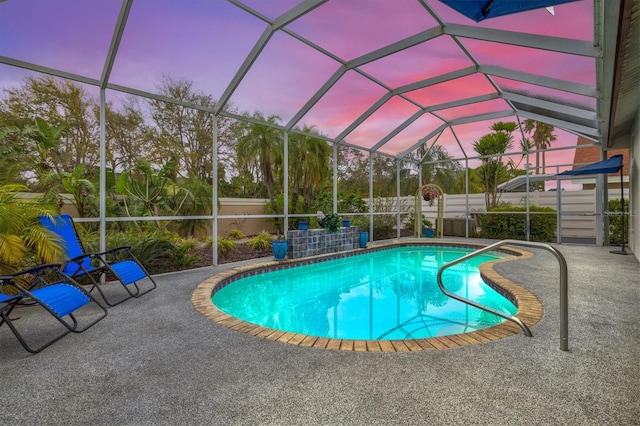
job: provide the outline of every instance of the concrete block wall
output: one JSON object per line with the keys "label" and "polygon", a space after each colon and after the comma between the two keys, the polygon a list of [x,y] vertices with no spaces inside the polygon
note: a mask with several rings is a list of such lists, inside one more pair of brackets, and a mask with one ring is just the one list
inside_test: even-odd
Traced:
{"label": "concrete block wall", "polygon": [[287,232],[288,248],[288,258],[293,259],[355,249],[359,247],[359,228],[356,226],[345,228],[346,227],[339,228],[337,232],[331,233],[324,229],[295,230]]}

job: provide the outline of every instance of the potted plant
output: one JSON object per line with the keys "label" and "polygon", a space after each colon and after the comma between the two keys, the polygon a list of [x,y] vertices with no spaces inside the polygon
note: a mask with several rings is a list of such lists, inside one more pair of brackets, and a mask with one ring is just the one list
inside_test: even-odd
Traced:
{"label": "potted plant", "polygon": [[435,235],[435,231],[432,227],[433,225],[431,221],[427,219],[426,219],[423,214],[423,220],[422,222],[423,226],[422,230],[424,238],[425,237],[434,237]]}
{"label": "potted plant", "polygon": [[283,260],[286,258],[288,251],[288,241],[282,235],[278,235],[278,239],[272,241],[272,250],[275,260]]}
{"label": "potted plant", "polygon": [[319,221],[319,225],[330,233],[337,232],[340,226],[341,222],[339,216],[335,213],[329,213],[325,214],[321,211],[317,211],[317,216]]}
{"label": "potted plant", "polygon": [[421,191],[422,197],[423,199],[429,203],[429,206],[433,206],[434,200],[438,199],[438,195],[439,195],[437,191],[431,188],[427,187],[423,187]]}

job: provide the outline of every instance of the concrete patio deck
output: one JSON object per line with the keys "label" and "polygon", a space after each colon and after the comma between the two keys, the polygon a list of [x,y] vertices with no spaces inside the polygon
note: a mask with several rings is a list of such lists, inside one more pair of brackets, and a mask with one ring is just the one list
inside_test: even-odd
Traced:
{"label": "concrete patio deck", "polygon": [[533,258],[495,265],[498,272],[536,294],[545,310],[542,320],[532,328],[534,338],[526,338],[522,333],[494,342],[445,350],[398,353],[347,352],[301,347],[257,338],[217,325],[194,310],[190,295],[198,284],[213,274],[238,264],[156,276],[159,288],[137,300],[131,300],[110,309],[108,317],[81,335],[70,335],[35,356],[24,351],[6,327],[0,327],[0,357],[2,364],[0,410],[0,424],[121,425],[307,425],[478,424],[505,425],[634,425],[640,420],[640,266],[634,257],[609,254],[611,248],[562,244],[557,246],[569,264],[569,353],[559,350],[558,267],[555,257],[537,249]]}

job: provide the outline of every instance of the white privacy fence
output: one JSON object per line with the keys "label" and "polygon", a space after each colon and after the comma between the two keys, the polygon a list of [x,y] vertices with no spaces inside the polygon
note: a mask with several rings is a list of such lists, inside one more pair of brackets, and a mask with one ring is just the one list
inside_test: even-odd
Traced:
{"label": "white privacy fence", "polygon": [[[596,199],[595,190],[568,191],[563,191],[561,195],[561,237],[576,238],[596,238]],[[444,194],[444,218],[464,218],[467,212],[466,206],[467,198],[466,194]],[[554,191],[540,192],[529,192],[529,199],[530,205],[557,209],[558,194]],[[486,211],[484,194],[468,194],[469,214],[482,213]],[[526,206],[526,193],[512,192],[502,194],[499,200],[516,206]],[[434,224],[437,214],[437,203],[430,207],[427,201],[421,201],[422,213]],[[401,209],[408,211],[414,211],[414,196],[401,197]],[[613,189],[608,190],[610,200],[620,199],[620,189]],[[395,209],[395,199],[389,199],[392,209]],[[602,207],[606,214],[607,206]],[[628,196],[625,190],[625,200]]]}

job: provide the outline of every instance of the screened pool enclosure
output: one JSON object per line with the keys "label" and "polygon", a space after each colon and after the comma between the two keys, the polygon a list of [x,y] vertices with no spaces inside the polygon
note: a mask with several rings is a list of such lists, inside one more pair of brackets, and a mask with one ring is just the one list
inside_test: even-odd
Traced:
{"label": "screened pool enclosure", "polygon": [[[534,193],[578,189],[581,183],[540,178],[574,168],[576,150],[595,149],[603,160],[615,130],[612,115],[616,56],[621,18],[625,13],[625,1],[577,0],[475,22],[439,0],[354,1],[239,0],[199,2],[136,0],[92,2],[83,1],[3,0],[0,7],[0,53],[0,126],[27,126],[40,116],[51,126],[64,124],[66,131],[47,159],[50,169],[96,183],[93,206],[76,205],[77,221],[99,224],[99,248],[106,248],[108,228],[134,223],[164,223],[213,240],[213,264],[217,264],[221,222],[242,228],[244,221],[259,221],[272,232],[285,234],[302,219],[314,221],[317,211],[334,212],[368,230],[372,238],[398,238],[423,214],[433,223],[438,213],[426,198],[415,207],[414,199],[425,184],[438,185],[444,191],[444,216],[464,222],[464,236],[476,236],[475,217],[512,198],[527,222],[523,238],[528,240]],[[595,202],[596,243],[606,243],[607,176],[596,178]],[[24,167],[18,178],[37,191],[45,187],[36,169]],[[504,201],[499,185],[524,175],[522,191]],[[264,200],[265,209],[223,208],[250,199]],[[23,134],[4,137],[3,146],[22,143]]]}

